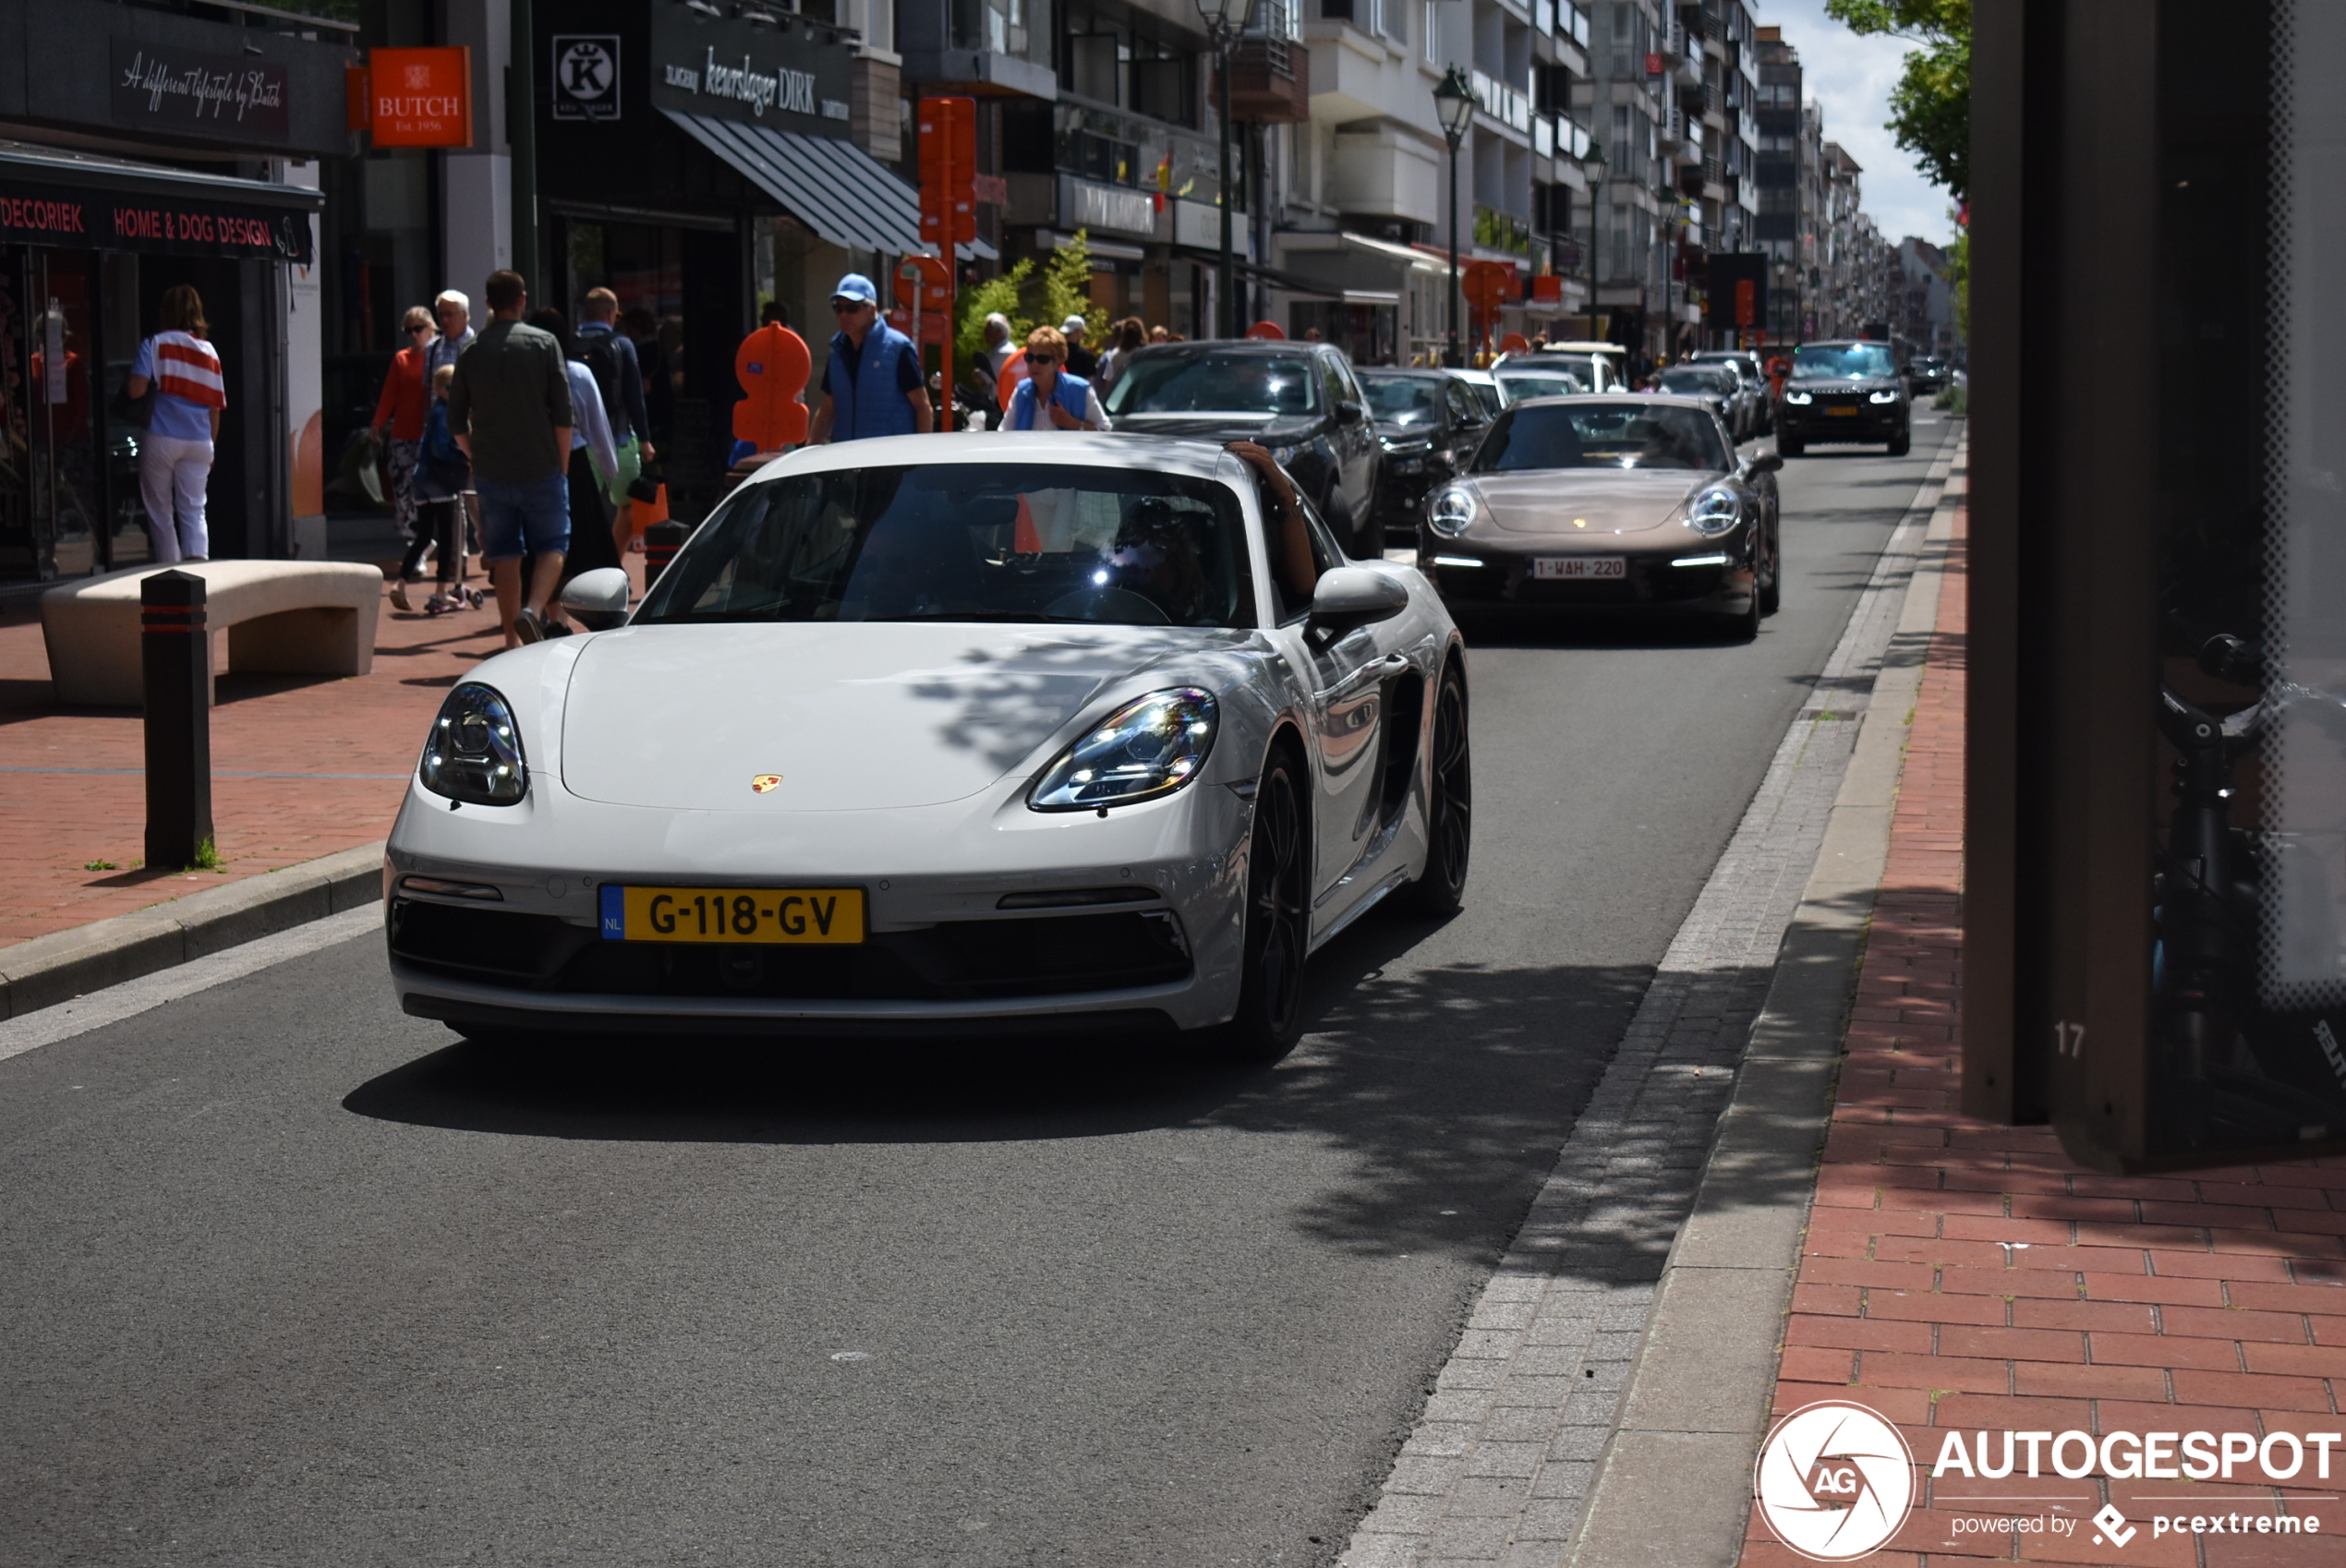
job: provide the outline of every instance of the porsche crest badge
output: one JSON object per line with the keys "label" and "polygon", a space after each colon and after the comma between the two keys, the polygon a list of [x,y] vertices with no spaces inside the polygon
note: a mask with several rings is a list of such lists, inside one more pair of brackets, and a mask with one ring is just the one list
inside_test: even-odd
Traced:
{"label": "porsche crest badge", "polygon": [[755,793],[763,794],[772,791],[782,782],[782,776],[768,774],[756,776],[752,779],[751,788]]}

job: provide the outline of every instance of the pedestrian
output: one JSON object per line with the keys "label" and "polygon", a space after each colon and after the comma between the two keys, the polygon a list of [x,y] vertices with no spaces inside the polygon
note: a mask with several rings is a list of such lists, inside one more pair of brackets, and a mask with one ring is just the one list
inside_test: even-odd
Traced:
{"label": "pedestrian", "polygon": [[[427,348],[424,368],[427,378],[436,375],[441,368],[453,368],[464,351],[477,336],[471,323],[469,296],[458,290],[445,288],[436,296],[431,308],[440,332]],[[478,523],[478,497],[467,488],[459,509],[467,551],[477,557],[479,553]]]}
{"label": "pedestrian", "polygon": [[1009,318],[1001,312],[993,312],[986,318],[983,330],[984,346],[978,355],[986,364],[988,382],[998,379],[1014,352],[1010,345],[1012,329]]}
{"label": "pedestrian", "polygon": [[[591,371],[598,387],[618,465],[608,493],[616,512],[611,529],[616,550],[623,554],[633,540],[634,530],[628,489],[648,464],[657,460],[657,450],[648,436],[649,422],[640,366],[633,343],[615,329],[620,304],[611,289],[599,287],[588,290],[584,301],[586,319],[576,333],[576,356]],[[778,301],[768,301],[768,312],[788,317]]]}
{"label": "pedestrian", "polygon": [[1112,388],[1124,372],[1129,356],[1147,344],[1146,329],[1137,317],[1129,317],[1117,325],[1113,341],[1109,348],[1101,355],[1099,366],[1093,385],[1105,391]]}
{"label": "pedestrian", "polygon": [[759,326],[778,325],[787,329],[791,324],[789,308],[783,302],[777,298],[767,300],[760,308]]}
{"label": "pedestrian", "polygon": [[821,400],[811,423],[807,444],[911,433],[930,433],[935,415],[924,384],[920,355],[911,340],[880,319],[874,284],[862,274],[849,273],[841,278],[830,303],[840,330],[830,340],[828,359],[820,384]]}
{"label": "pedestrian", "polygon": [[1174,341],[1167,328],[1161,323],[1149,328],[1149,341],[1153,344],[1162,344]]}
{"label": "pedestrian", "polygon": [[[523,323],[528,299],[519,273],[502,270],[490,275],[485,296],[492,320],[457,361],[446,404],[450,430],[470,461],[480,502],[485,559],[490,566],[508,648],[545,635],[544,608],[555,589],[569,545],[568,501],[564,478],[573,444],[574,410],[563,347],[550,334]],[[538,558],[525,587],[521,567],[525,554]]]}
{"label": "pedestrian", "polygon": [[[428,540],[437,550],[437,591],[423,607],[428,615],[467,608],[464,593],[464,496],[471,488],[471,467],[449,431],[446,398],[455,372],[453,365],[444,365],[433,372],[413,482],[418,519],[419,542]],[[394,601],[401,598],[401,585],[394,585]]]}
{"label": "pedestrian", "polygon": [[392,602],[402,611],[414,611],[406,595],[406,585],[421,581],[420,562],[430,538],[419,526],[413,481],[418,460],[429,394],[424,360],[436,335],[432,311],[413,306],[403,316],[402,328],[406,345],[396,353],[385,379],[370,427],[378,440],[388,437],[386,464],[395,524],[410,541],[391,590]]}
{"label": "pedestrian", "polygon": [[209,553],[205,495],[225,399],[220,356],[208,341],[208,324],[197,289],[179,283],[166,290],[160,303],[157,332],[141,343],[123,390],[131,400],[144,399],[151,386],[154,395],[145,431],[139,440],[139,475],[154,560],[161,564],[206,561]]}
{"label": "pedestrian", "polygon": [[650,424],[645,436],[664,446],[671,443],[677,378],[672,371],[659,320],[650,309],[639,306],[623,312],[620,328],[635,348]]}
{"label": "pedestrian", "polygon": [[[564,366],[574,417],[565,475],[570,541],[554,592],[583,572],[621,565],[621,548],[615,537],[610,480],[619,463],[597,377],[582,356],[562,313],[549,307],[531,313],[528,323],[554,338],[565,350]],[[550,626],[560,612],[558,607],[547,609]]]}
{"label": "pedestrian", "polygon": [[1066,370],[1089,381],[1095,381],[1098,372],[1098,358],[1084,343],[1089,331],[1085,318],[1080,315],[1070,315],[1062,324],[1061,331],[1067,344]]}
{"label": "pedestrian", "polygon": [[[1069,351],[1064,333],[1048,327],[1038,327],[1027,338],[1024,356],[1027,378],[1017,384],[1003,428],[1024,432],[1040,428],[1106,430],[1113,428],[1091,382],[1064,369]],[[1038,420],[1037,408],[1046,411]]]}

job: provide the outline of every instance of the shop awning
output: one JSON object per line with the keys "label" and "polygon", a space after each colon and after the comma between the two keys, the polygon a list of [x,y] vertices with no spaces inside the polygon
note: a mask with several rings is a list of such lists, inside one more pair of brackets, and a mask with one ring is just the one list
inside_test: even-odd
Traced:
{"label": "shop awning", "polygon": [[661,110],[671,121],[779,202],[790,214],[829,244],[899,256],[923,254],[917,191],[848,140],[812,136],[671,109]]}
{"label": "shop awning", "polygon": [[313,259],[311,214],[323,209],[319,190],[186,170],[36,144],[0,140],[0,241],[310,263]]}

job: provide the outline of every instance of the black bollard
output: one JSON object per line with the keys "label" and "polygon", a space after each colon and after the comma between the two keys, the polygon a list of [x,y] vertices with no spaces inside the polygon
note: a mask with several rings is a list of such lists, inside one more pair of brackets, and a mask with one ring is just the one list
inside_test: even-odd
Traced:
{"label": "black bollard", "polygon": [[645,587],[647,594],[693,530],[685,524],[671,520],[653,525],[645,530]]}
{"label": "black bollard", "polygon": [[193,865],[203,856],[213,839],[210,769],[210,654],[206,625],[206,585],[200,576],[175,570],[150,574],[141,583],[147,817],[144,852],[149,869],[172,870]]}

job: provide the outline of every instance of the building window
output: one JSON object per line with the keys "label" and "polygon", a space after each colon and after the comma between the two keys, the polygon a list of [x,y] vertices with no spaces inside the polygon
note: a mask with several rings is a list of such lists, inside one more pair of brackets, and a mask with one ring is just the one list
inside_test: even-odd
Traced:
{"label": "building window", "polygon": [[1437,59],[1435,0],[1424,0],[1421,11],[1422,55],[1428,63],[1436,63]]}

